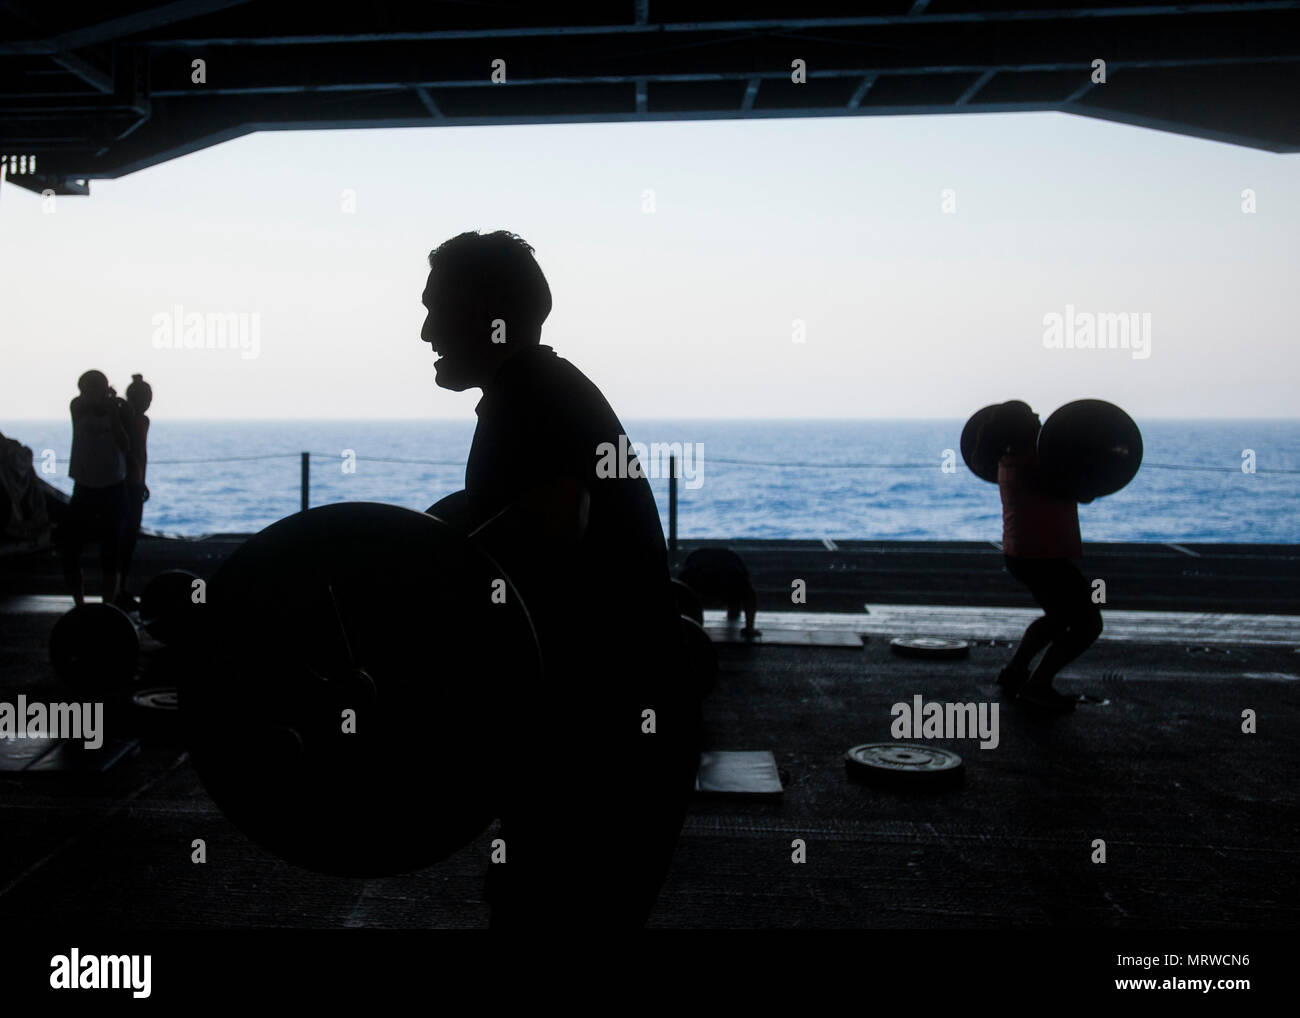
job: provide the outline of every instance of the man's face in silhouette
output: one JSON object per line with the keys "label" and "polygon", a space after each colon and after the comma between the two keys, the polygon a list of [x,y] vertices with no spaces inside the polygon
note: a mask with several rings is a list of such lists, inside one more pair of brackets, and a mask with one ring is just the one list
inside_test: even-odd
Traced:
{"label": "man's face in silhouette", "polygon": [[436,385],[456,392],[481,386],[490,380],[495,361],[489,335],[480,320],[472,301],[466,300],[463,289],[453,286],[444,273],[435,268],[430,273],[421,301],[429,312],[421,331],[421,339],[430,345],[438,358],[435,362]]}

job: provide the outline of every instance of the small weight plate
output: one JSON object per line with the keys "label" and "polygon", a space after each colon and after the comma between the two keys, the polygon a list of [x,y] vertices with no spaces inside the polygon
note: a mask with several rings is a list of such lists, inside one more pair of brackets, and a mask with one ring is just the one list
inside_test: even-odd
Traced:
{"label": "small weight plate", "polygon": [[941,659],[956,659],[968,656],[970,646],[967,641],[932,637],[911,637],[909,638],[896,638],[890,641],[890,647],[893,652],[902,656],[936,660]]}
{"label": "small weight plate", "polygon": [[179,706],[177,690],[173,687],[158,687],[136,691],[131,697],[133,704],[137,707],[144,709],[167,711],[176,711]]}
{"label": "small weight plate", "polygon": [[846,769],[851,779],[895,787],[946,785],[960,780],[964,767],[961,757],[950,751],[939,747],[919,744],[890,742],[864,744],[853,747],[845,755]]}

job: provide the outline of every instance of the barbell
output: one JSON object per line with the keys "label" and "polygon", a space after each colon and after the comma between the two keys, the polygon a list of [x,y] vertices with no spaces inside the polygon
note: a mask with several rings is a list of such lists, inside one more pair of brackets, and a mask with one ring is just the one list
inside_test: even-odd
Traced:
{"label": "barbell", "polygon": [[[1053,412],[1042,425],[1035,442],[1040,467],[1062,493],[1077,501],[1090,501],[1119,491],[1137,476],[1143,457],[1143,444],[1140,429],[1126,412],[1114,404],[1096,398],[1070,402]],[[998,461],[1011,436],[1000,428],[997,404],[980,408],[964,425],[959,444],[964,463],[982,480],[997,484]]]}
{"label": "barbell", "polygon": [[[500,705],[538,694],[545,675],[532,618],[509,577],[487,551],[436,516],[378,503],[342,503],[310,509],[274,523],[238,547],[209,581],[202,622],[188,646],[187,663],[177,678],[182,731],[196,771],[217,806],[252,840],[286,861],[326,874],[357,877],[391,875],[429,866],[470,842],[498,815],[504,789],[520,780],[513,750],[521,742]],[[695,624],[683,619],[675,638],[682,677],[704,694],[717,664]]]}
{"label": "barbell", "polygon": [[[49,639],[49,659],[57,675],[75,692],[85,695],[105,696],[126,690],[136,677],[141,642],[136,624],[128,614],[114,605],[100,602],[87,602],[66,612],[54,625]],[[195,588],[202,581],[194,573],[174,568],[155,575],[145,586],[140,601],[141,626],[155,639],[164,643],[186,642],[200,615],[203,606]]]}

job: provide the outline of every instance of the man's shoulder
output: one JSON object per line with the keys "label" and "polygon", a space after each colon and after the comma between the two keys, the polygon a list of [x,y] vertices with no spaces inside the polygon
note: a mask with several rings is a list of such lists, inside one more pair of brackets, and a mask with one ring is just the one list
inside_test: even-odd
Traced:
{"label": "man's shoulder", "polygon": [[531,414],[537,417],[539,425],[575,426],[580,425],[597,426],[613,414],[601,391],[578,367],[546,345],[540,345],[520,354],[502,400],[492,400],[494,410],[504,409],[507,414]]}

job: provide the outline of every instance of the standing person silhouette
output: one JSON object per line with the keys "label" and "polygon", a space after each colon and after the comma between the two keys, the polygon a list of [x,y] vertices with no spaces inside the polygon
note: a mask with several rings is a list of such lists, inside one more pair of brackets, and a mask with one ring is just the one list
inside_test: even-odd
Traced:
{"label": "standing person silhouette", "polygon": [[[1101,612],[1092,601],[1089,584],[1074,562],[1083,556],[1076,500],[1060,491],[1040,466],[1035,446],[1042,421],[1026,403],[1012,400],[998,407],[975,442],[983,455],[997,457],[999,487],[1003,510],[1003,551],[1008,572],[1029,590],[1045,613],[1028,626],[1010,662],[1001,672],[997,681],[1015,700],[1056,713],[1071,710],[1077,701],[1053,688],[1053,680],[1062,668],[1085,651],[1099,636],[1103,627]],[[1042,652],[1041,662],[1031,670],[1032,661]]]}
{"label": "standing person silhouette", "polygon": [[141,374],[133,374],[131,383],[126,390],[126,401],[132,412],[128,429],[129,445],[125,491],[124,523],[121,548],[120,589],[117,602],[119,607],[129,611],[138,607],[138,602],[128,591],[127,583],[142,519],[143,504],[150,497],[146,482],[148,433],[150,420],[147,414],[152,402],[152,389]]}
{"label": "standing person silhouette", "polygon": [[80,560],[86,541],[99,542],[103,601],[110,604],[117,599],[120,577],[120,540],[125,510],[126,456],[130,446],[124,420],[124,409],[103,372],[89,370],[78,379],[79,395],[69,403],[73,432],[68,475],[75,481],[67,518],[60,534],[60,549],[65,579],[78,606],[85,602],[84,582]]}
{"label": "standing person silhouette", "polygon": [[422,302],[429,311],[420,336],[435,352],[436,385],[454,391],[481,388],[477,425],[466,467],[465,526],[500,561],[531,613],[544,663],[544,681],[538,688],[503,690],[504,726],[520,762],[519,785],[504,791],[499,808],[507,862],[490,866],[487,887],[494,928],[627,927],[644,926],[667,872],[698,769],[700,706],[672,658],[676,619],[660,517],[646,477],[599,478],[595,471],[602,443],[617,444],[624,428],[596,385],[539,339],[551,306],[551,292],[529,246],[515,234],[464,232],[434,249]]}

